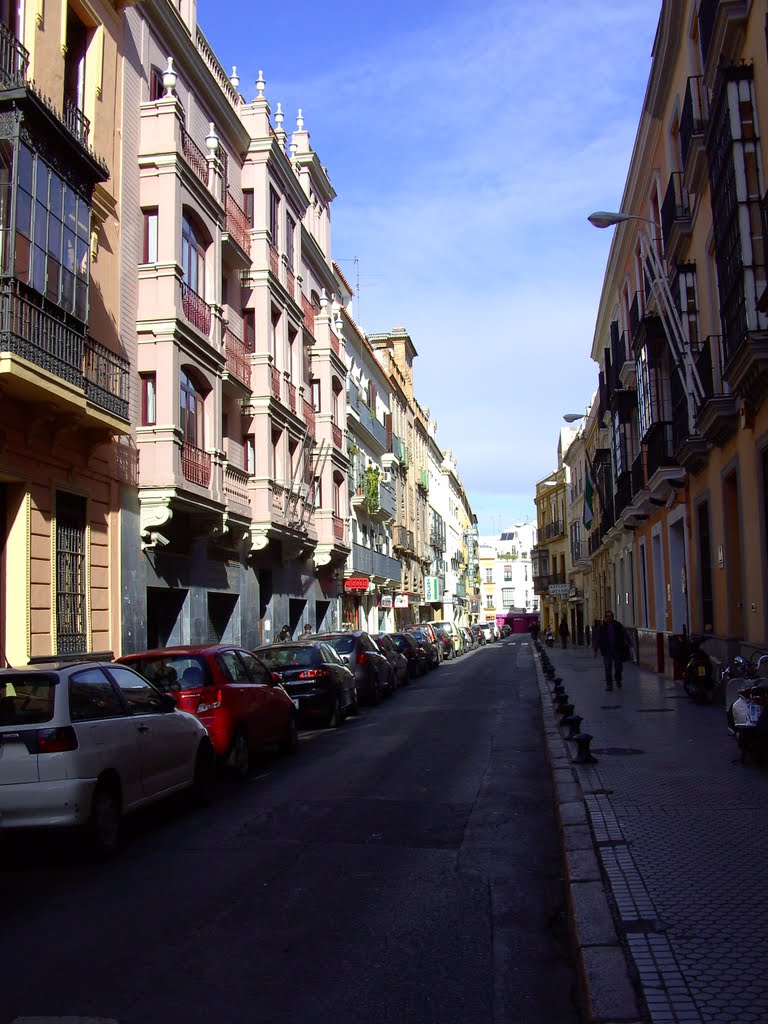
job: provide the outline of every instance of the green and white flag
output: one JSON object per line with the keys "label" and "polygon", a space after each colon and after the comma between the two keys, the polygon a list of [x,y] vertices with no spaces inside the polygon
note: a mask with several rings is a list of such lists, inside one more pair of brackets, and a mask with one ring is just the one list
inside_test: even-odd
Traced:
{"label": "green and white flag", "polygon": [[589,462],[587,460],[586,469],[586,476],[584,497],[583,510],[583,525],[587,528],[591,527],[594,518],[593,503],[594,487],[590,470]]}

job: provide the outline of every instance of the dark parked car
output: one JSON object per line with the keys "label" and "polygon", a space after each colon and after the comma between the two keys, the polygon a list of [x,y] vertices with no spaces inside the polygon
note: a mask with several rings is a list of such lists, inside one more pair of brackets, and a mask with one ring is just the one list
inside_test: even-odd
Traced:
{"label": "dark parked car", "polygon": [[460,628],[465,638],[465,650],[474,650],[478,645],[475,637],[471,630],[468,626],[462,626]]}
{"label": "dark parked car", "polygon": [[469,628],[473,638],[474,647],[484,646],[486,642],[485,635],[478,624],[474,624],[467,628]]}
{"label": "dark parked car", "polygon": [[394,681],[396,686],[406,685],[410,680],[408,661],[404,654],[399,650],[393,641],[391,634],[381,633],[372,636],[372,638],[389,662],[394,674]]}
{"label": "dark parked car", "polygon": [[318,638],[335,649],[344,663],[348,665],[354,674],[358,698],[362,703],[377,704],[385,694],[392,693],[395,685],[390,663],[368,633],[363,631],[346,632],[322,634]]}
{"label": "dark parked car", "polygon": [[264,664],[246,650],[232,645],[211,644],[161,648],[121,657],[118,662],[129,665],[160,690],[173,695],[179,708],[196,716],[206,726],[218,759],[241,778],[248,776],[251,755],[265,746],[277,744],[286,752],[295,752],[298,740],[295,704]]}
{"label": "dark parked car", "polygon": [[397,648],[408,659],[409,677],[412,679],[425,674],[428,669],[426,652],[419,644],[414,636],[408,632],[400,632],[388,634]]}
{"label": "dark parked car", "polygon": [[427,669],[437,668],[442,660],[438,649],[438,645],[431,640],[426,630],[419,627],[410,627],[404,631],[413,637],[426,655]]}
{"label": "dark parked car", "polygon": [[329,727],[337,727],[348,715],[357,713],[358,704],[354,674],[330,645],[316,639],[269,645],[256,649],[253,654],[262,660],[271,671],[279,676],[284,689],[293,700],[303,723],[319,723]]}

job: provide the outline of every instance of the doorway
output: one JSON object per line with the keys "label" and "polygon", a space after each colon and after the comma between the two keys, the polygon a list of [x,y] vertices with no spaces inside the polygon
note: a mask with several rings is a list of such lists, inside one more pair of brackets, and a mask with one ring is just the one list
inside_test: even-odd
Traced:
{"label": "doorway", "polygon": [[147,588],[147,648],[154,649],[183,643],[182,626],[182,613],[188,591],[165,588]]}

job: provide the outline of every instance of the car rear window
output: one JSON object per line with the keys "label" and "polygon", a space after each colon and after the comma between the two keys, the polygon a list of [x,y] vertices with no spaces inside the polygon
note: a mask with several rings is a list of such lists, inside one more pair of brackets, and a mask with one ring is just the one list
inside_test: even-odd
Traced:
{"label": "car rear window", "polygon": [[285,668],[298,667],[312,667],[315,663],[315,656],[313,648],[292,648],[271,646],[271,647],[258,650],[258,656],[267,666],[271,670],[278,671]]}
{"label": "car rear window", "polygon": [[325,642],[331,646],[340,653],[344,654],[348,654],[353,650],[354,642],[354,637],[350,635],[351,636],[343,636],[326,639]]}
{"label": "car rear window", "polygon": [[186,654],[166,655],[158,655],[127,659],[122,662],[139,673],[157,688],[166,692],[173,692],[194,690],[212,684],[206,660],[202,657]]}
{"label": "car rear window", "polygon": [[22,674],[4,677],[0,677],[0,726],[11,726],[49,722],[53,718],[55,692],[57,677],[35,673],[28,675]]}

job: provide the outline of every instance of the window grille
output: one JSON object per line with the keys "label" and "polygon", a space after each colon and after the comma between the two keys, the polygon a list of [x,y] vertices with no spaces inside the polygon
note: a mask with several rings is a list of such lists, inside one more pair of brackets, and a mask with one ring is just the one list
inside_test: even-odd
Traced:
{"label": "window grille", "polygon": [[87,651],[87,616],[86,593],[87,577],[86,554],[86,498],[57,491],[56,500],[56,612],[57,616],[56,649],[58,654],[83,653]]}

